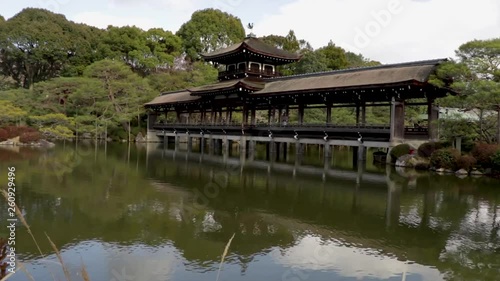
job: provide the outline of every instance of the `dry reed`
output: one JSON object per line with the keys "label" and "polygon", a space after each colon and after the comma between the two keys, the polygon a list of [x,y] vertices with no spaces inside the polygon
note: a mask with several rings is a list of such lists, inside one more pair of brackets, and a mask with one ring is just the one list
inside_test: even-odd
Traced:
{"label": "dry reed", "polygon": [[67,281],[71,281],[71,277],[69,271],[65,265],[64,263],[61,255],[55,244],[53,243],[49,236],[48,236],[46,232],[45,234],[51,246],[55,252],[58,259],[61,265],[65,276]]}
{"label": "dry reed", "polygon": [[[44,257],[44,256],[32,232],[31,231],[30,227],[26,221],[24,217],[18,207],[17,204],[14,203],[15,207],[15,212],[17,217],[26,228],[28,232],[35,244],[41,256]],[[9,198],[8,194],[5,190],[1,189],[2,194],[6,201],[9,202]]]}
{"label": "dry reed", "polygon": [[219,279],[221,270],[224,263],[224,261],[228,253],[230,245],[231,245],[232,241],[235,236],[235,232],[229,240],[225,247],[223,254],[221,258],[221,260],[218,271],[216,281],[220,280]]}

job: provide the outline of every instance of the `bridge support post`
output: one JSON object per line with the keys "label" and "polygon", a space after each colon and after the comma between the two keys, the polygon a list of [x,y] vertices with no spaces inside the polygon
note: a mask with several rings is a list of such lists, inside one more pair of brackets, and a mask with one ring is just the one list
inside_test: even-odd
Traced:
{"label": "bridge support post", "polygon": [[296,148],[295,157],[295,165],[301,165],[302,161],[303,153],[303,144],[301,144],[298,140],[295,144],[295,150]]}
{"label": "bridge support post", "polygon": [[281,146],[282,152],[282,159],[285,163],[288,159],[288,143],[284,142],[284,144],[283,142]]}
{"label": "bridge support post", "polygon": [[275,162],[279,157],[277,155],[277,143],[273,140],[272,139],[269,143],[269,157],[271,162]]}
{"label": "bridge support post", "polygon": [[255,140],[252,140],[248,141],[248,160],[250,161],[254,161],[255,159],[256,142]]}
{"label": "bridge support post", "polygon": [[277,142],[275,143],[276,149],[276,161],[280,161],[280,159],[282,155],[282,143]]}
{"label": "bridge support post", "polygon": [[188,134],[187,137],[187,149],[188,153],[192,152],[193,144],[193,137],[190,137],[192,136]]}
{"label": "bridge support post", "polygon": [[175,151],[178,151],[179,150],[180,136],[177,134],[176,133],[174,137],[175,141],[174,139],[175,143]]}
{"label": "bridge support post", "polygon": [[330,168],[331,161],[332,157],[331,148],[332,148],[330,144],[329,143],[325,143],[327,144],[324,144],[324,169],[327,170]]}
{"label": "bridge support post", "polygon": [[225,136],[223,141],[222,144],[223,151],[224,163],[226,163],[229,156],[229,149],[230,151],[229,141],[227,137],[228,136]]}
{"label": "bridge support post", "polygon": [[204,154],[205,148],[205,137],[202,135],[200,139],[200,143],[199,141],[200,147],[200,153],[203,154]]}
{"label": "bridge support post", "polygon": [[239,144],[239,147],[240,161],[242,165],[245,163],[247,151],[247,141],[245,136],[241,136]]}
{"label": "bridge support post", "polygon": [[391,103],[391,125],[390,142],[393,143],[400,141],[404,139],[404,128],[405,108],[404,101],[398,101],[393,96]]}

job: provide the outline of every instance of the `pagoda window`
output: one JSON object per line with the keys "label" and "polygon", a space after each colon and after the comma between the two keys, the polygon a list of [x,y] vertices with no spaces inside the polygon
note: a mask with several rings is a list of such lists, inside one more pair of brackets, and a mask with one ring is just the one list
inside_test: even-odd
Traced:
{"label": "pagoda window", "polygon": [[272,65],[264,65],[264,70],[265,74],[271,75],[274,74],[274,66]]}
{"label": "pagoda window", "polygon": [[258,72],[256,73],[260,72],[261,68],[261,65],[259,63],[255,63],[253,62],[251,63],[250,64],[250,71],[253,72]]}
{"label": "pagoda window", "polygon": [[236,71],[236,65],[234,64],[229,65],[227,66],[227,70],[228,72],[232,72]]}
{"label": "pagoda window", "polygon": [[246,63],[244,62],[240,63],[238,65],[238,70],[244,72],[246,69]]}

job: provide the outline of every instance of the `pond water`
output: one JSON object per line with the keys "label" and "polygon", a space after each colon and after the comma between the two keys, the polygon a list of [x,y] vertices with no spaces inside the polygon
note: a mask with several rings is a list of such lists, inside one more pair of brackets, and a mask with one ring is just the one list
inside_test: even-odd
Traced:
{"label": "pond water", "polygon": [[[13,149],[0,148],[0,186],[7,183],[7,167],[16,166],[17,201],[40,247],[41,253],[23,226],[17,225],[16,251],[26,270],[36,281],[65,280],[62,269],[46,237],[45,232],[58,248],[73,280],[82,280],[81,269],[84,265],[92,281],[115,281],[216,280],[222,255],[229,240],[235,234],[220,272],[219,280],[438,280],[497,280],[500,275],[500,181],[486,178],[465,178],[401,171],[372,165],[369,156],[366,168],[353,169],[349,150],[336,150],[330,167],[325,171],[318,152],[310,147],[302,167],[289,163],[270,163],[262,160],[262,151],[255,162],[242,164],[238,156],[226,157],[165,150],[155,145],[143,146],[113,144],[97,146],[62,142],[53,150]],[[8,280],[31,280],[26,273],[20,271]],[[7,221],[7,205],[1,203],[0,221]],[[0,229],[0,236],[7,236],[7,229]]]}

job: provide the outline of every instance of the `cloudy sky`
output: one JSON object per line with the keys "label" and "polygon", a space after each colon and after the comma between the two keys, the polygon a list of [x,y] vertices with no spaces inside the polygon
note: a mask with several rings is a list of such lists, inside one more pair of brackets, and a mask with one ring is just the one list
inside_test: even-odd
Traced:
{"label": "cloudy sky", "polygon": [[190,16],[196,10],[211,7],[218,8],[241,18],[245,26],[251,22],[255,24],[254,32],[259,36],[271,34],[285,35],[291,29],[295,30],[298,37],[308,40],[316,49],[325,45],[331,40],[338,45],[384,63],[390,63],[437,58],[453,57],[455,49],[464,42],[475,39],[486,39],[500,36],[500,0],[477,0],[473,1],[457,0],[225,0],[88,0],[84,1],[68,0],[15,0],[2,7],[1,14],[7,19],[26,7],[36,7],[48,9],[66,15],[68,19],[100,27],[105,27],[110,24],[119,26],[128,25],[135,25],[145,29],[153,27],[161,27],[175,32]]}

